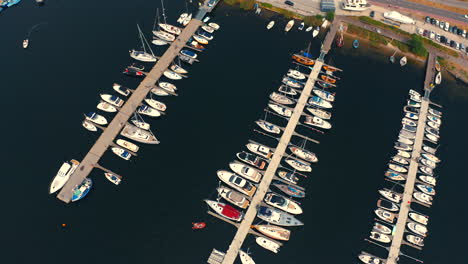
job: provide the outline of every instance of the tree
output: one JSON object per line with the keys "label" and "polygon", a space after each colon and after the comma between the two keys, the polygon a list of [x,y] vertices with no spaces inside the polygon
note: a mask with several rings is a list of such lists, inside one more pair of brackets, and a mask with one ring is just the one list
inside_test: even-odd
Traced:
{"label": "tree", "polygon": [[331,11],[330,11],[326,13],[326,19],[329,21],[333,21],[335,16],[335,13]]}
{"label": "tree", "polygon": [[413,35],[412,33],[411,38],[408,43],[408,44],[411,48],[411,51],[415,54],[421,56],[425,56],[427,55],[427,51],[423,44],[423,40],[421,36],[414,34]]}

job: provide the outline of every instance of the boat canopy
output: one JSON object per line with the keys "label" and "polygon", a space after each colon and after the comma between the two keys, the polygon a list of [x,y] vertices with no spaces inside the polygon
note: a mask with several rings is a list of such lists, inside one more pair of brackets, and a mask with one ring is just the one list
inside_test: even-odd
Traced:
{"label": "boat canopy", "polygon": [[270,200],[273,203],[279,205],[284,205],[286,202],[286,200],[282,197],[274,195],[273,195]]}
{"label": "boat canopy", "polygon": [[272,211],[267,207],[262,207],[264,206],[260,207],[259,212],[262,215],[268,216],[268,217],[272,215]]}
{"label": "boat canopy", "polygon": [[241,213],[237,210],[229,205],[225,204],[222,211],[222,214],[230,218],[232,218],[236,219],[240,218]]}

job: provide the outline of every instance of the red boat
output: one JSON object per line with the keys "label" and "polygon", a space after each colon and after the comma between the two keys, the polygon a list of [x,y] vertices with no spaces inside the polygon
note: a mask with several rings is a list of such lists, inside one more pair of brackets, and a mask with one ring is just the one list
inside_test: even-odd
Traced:
{"label": "red boat", "polygon": [[344,41],[343,36],[341,33],[337,38],[336,40],[336,44],[338,47],[342,47],[344,45]]}
{"label": "red boat", "polygon": [[125,69],[123,73],[127,75],[132,76],[140,77],[144,76],[144,73],[142,71],[138,70],[137,69],[130,66]]}
{"label": "red boat", "polygon": [[202,222],[196,222],[191,224],[193,225],[192,228],[193,229],[202,229],[206,227],[206,223]]}
{"label": "red boat", "polygon": [[241,221],[243,217],[243,213],[238,210],[227,204],[215,201],[209,200],[205,200],[205,201],[215,212],[224,217],[228,219],[233,220],[239,222]]}

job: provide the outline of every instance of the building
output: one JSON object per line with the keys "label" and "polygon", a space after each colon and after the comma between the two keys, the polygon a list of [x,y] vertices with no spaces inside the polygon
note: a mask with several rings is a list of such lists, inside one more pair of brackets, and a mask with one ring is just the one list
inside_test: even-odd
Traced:
{"label": "building", "polygon": [[320,10],[323,12],[335,12],[335,1],[333,0],[321,0],[320,6]]}

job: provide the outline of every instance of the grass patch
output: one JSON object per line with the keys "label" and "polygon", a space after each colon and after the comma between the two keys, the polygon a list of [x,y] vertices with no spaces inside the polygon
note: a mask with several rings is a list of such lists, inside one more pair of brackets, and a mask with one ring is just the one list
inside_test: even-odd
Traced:
{"label": "grass patch", "polygon": [[268,3],[260,3],[260,5],[266,8],[271,8],[274,6],[272,4]]}
{"label": "grass patch", "polygon": [[385,37],[379,34],[359,27],[351,24],[349,24],[348,27],[347,32],[365,39],[368,39],[373,46],[378,46],[379,44],[386,45],[388,44],[388,39]]}
{"label": "grass patch", "polygon": [[392,45],[397,47],[397,48],[403,52],[411,52],[411,48],[408,44],[401,42],[397,40],[392,40],[391,43]]}
{"label": "grass patch", "polygon": [[441,66],[445,68],[447,66],[447,62],[445,58],[440,56],[437,56],[437,60]]}
{"label": "grass patch", "polygon": [[378,21],[366,16],[360,16],[359,19],[361,22],[373,25],[381,28],[386,29],[393,31],[398,34],[404,36],[410,37],[411,35],[411,34],[400,29],[394,26],[386,24],[382,22]]}
{"label": "grass patch", "polygon": [[255,0],[224,0],[223,2],[229,5],[235,6],[233,5],[239,5],[240,8],[244,10],[252,10],[254,6],[255,2]]}
{"label": "grass patch", "polygon": [[423,42],[424,44],[432,46],[441,51],[450,55],[454,57],[459,57],[459,53],[453,50],[443,46],[429,39],[425,38],[423,38]]}

